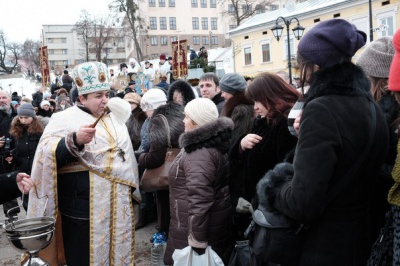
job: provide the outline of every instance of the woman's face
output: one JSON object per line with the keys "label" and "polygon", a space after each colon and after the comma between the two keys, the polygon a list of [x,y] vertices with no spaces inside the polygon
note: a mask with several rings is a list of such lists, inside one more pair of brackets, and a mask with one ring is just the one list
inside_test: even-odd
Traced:
{"label": "woman's face", "polygon": [[43,110],[48,111],[50,108],[50,106],[46,104],[45,106],[44,104],[42,109],[45,109]]}
{"label": "woman's face", "polygon": [[186,132],[190,131],[198,127],[198,125],[196,125],[194,121],[191,119],[185,114],[185,118],[183,120],[185,131]]}
{"label": "woman's face", "polygon": [[223,91],[222,90],[221,95],[225,100],[226,101],[233,97],[234,96],[230,93]]}
{"label": "woman's face", "polygon": [[31,117],[23,116],[19,116],[19,120],[21,124],[26,125],[30,124],[33,120],[33,118]]}
{"label": "woman's face", "polygon": [[174,91],[173,97],[173,101],[178,104],[181,105],[183,105],[183,97],[181,93],[177,91]]}
{"label": "woman's face", "polygon": [[257,114],[258,114],[262,117],[266,117],[268,113],[268,109],[261,104],[260,102],[256,101],[254,103],[254,109],[256,113]]}
{"label": "woman's face", "polygon": [[147,110],[146,113],[147,117],[149,118],[153,115],[154,111],[155,110]]}

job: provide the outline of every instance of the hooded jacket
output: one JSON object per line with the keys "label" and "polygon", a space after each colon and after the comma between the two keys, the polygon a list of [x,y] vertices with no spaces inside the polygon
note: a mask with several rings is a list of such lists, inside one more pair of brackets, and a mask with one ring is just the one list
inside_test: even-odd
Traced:
{"label": "hooded jacket", "polygon": [[173,265],[172,254],[175,249],[181,249],[189,245],[196,248],[206,248],[208,244],[219,255],[226,265],[233,247],[232,236],[232,210],[230,200],[228,183],[229,179],[229,165],[226,153],[229,148],[229,138],[234,125],[231,119],[224,117],[182,134],[179,140],[180,146],[183,150],[176,158],[169,172],[170,194],[170,209],[171,219],[169,235],[164,260],[165,265]]}

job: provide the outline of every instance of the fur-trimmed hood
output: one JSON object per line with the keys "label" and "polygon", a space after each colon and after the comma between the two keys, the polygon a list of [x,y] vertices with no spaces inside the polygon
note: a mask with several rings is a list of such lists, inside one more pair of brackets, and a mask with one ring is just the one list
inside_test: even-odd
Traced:
{"label": "fur-trimmed hood", "polygon": [[22,124],[19,119],[19,116],[16,116],[12,121],[10,129],[10,134],[16,139],[20,139],[23,135],[26,130],[28,132],[27,133],[31,135],[35,134],[40,135],[43,133],[45,127],[42,122],[42,117],[38,116],[34,117],[31,123],[27,126]]}
{"label": "fur-trimmed hood", "polygon": [[272,170],[269,170],[259,182],[256,187],[259,204],[267,209],[271,210],[275,209],[274,204],[276,197],[284,183],[292,180],[294,173],[293,164],[284,162],[286,163],[280,163],[275,166]]}
{"label": "fur-trimmed hood", "polygon": [[179,80],[174,82],[169,86],[168,93],[167,97],[168,96],[167,100],[168,102],[172,102],[173,100],[173,96],[175,91],[180,92],[183,98],[183,105],[185,105],[192,100],[195,99],[195,95],[193,90],[189,83],[185,81],[181,80]]}
{"label": "fur-trimmed hood", "polygon": [[372,99],[372,95],[370,91],[371,86],[369,81],[362,69],[358,66],[357,66],[352,63],[347,62],[335,65],[331,67],[319,70],[313,74],[311,85],[309,91],[308,89],[306,104],[313,99],[327,95],[336,95],[359,96],[365,95],[370,99]]}
{"label": "fur-trimmed hood", "polygon": [[208,148],[211,147],[216,147],[222,151],[227,152],[230,145],[230,141],[231,133],[234,127],[233,121],[229,118],[225,117],[221,117],[216,120],[206,124],[202,126],[182,134],[179,139],[179,146],[184,149],[188,153],[204,147]]}

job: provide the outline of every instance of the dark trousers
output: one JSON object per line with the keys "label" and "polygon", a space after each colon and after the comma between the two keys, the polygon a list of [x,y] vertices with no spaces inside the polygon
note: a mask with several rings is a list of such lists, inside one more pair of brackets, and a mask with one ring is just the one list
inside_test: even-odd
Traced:
{"label": "dark trousers", "polygon": [[156,196],[157,214],[157,219],[159,228],[159,232],[166,232],[168,235],[170,221],[169,194],[169,190],[160,190],[155,192]]}
{"label": "dark trousers", "polygon": [[85,266],[89,265],[90,257],[90,220],[85,220],[73,219],[73,218],[62,215],[62,228],[64,248],[66,260],[68,266]]}

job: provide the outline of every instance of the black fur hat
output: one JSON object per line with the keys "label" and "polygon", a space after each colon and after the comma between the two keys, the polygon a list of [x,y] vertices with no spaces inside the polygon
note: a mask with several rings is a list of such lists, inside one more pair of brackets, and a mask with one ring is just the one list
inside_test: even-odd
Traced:
{"label": "black fur hat", "polygon": [[190,84],[187,82],[182,80],[178,80],[174,82],[169,86],[168,95],[168,102],[172,102],[174,93],[176,91],[182,94],[183,100],[183,105],[185,106],[187,103],[196,98],[192,88]]}

